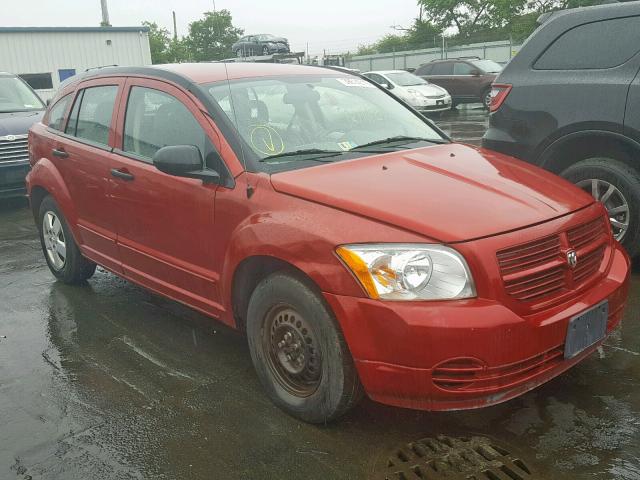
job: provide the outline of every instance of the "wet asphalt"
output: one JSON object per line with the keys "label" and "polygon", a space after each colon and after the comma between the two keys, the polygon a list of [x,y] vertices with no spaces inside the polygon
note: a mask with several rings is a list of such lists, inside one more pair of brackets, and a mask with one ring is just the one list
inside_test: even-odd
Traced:
{"label": "wet asphalt", "polygon": [[[408,442],[441,434],[453,437],[484,435],[523,459],[541,479],[640,479],[640,323],[640,268],[635,266],[629,304],[622,325],[607,341],[602,349],[572,370],[528,394],[503,404],[475,411],[443,413],[416,412],[383,406],[366,400],[338,423],[325,426],[309,426],[284,415],[263,395],[243,337],[212,320],[101,270],[84,286],[70,287],[54,281],[46,266],[26,201],[0,201],[0,480],[21,479],[73,480],[124,479],[353,479],[379,478],[375,472],[386,467],[389,455]],[[436,122],[455,139],[477,144],[486,127],[486,115],[481,109],[463,109],[445,114]]]}

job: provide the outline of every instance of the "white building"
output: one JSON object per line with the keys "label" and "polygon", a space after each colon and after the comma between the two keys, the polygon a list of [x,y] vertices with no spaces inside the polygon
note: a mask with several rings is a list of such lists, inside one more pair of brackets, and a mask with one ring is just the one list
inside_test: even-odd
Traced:
{"label": "white building", "polygon": [[151,58],[148,34],[148,27],[0,27],[0,70],[20,75],[35,89],[44,100],[50,99],[61,82],[74,74],[83,72],[87,69],[108,65],[129,66],[151,65]]}

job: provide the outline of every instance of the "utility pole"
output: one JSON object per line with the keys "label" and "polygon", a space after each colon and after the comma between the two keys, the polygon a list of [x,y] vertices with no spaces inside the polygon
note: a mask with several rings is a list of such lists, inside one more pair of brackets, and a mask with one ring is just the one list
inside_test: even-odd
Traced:
{"label": "utility pole", "polygon": [[176,16],[176,12],[174,11],[172,11],[173,21],[174,37],[174,41],[177,41],[177,27]]}
{"label": "utility pole", "polygon": [[109,27],[111,26],[109,18],[108,6],[107,5],[107,0],[101,0],[102,19],[101,26],[105,27]]}

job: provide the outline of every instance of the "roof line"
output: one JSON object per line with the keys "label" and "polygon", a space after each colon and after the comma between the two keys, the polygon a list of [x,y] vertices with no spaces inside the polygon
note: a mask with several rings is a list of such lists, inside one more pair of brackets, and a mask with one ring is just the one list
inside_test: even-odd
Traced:
{"label": "roof line", "polygon": [[140,26],[128,27],[124,26],[122,27],[0,27],[0,33],[45,33],[88,32],[102,32],[106,33],[119,32],[148,32],[150,27]]}

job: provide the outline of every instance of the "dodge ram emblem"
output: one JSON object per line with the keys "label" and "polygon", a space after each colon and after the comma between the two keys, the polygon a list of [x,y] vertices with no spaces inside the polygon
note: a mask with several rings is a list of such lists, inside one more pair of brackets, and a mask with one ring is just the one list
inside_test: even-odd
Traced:
{"label": "dodge ram emblem", "polygon": [[575,268],[578,260],[576,251],[575,250],[571,250],[566,253],[566,256],[568,265],[572,268]]}

